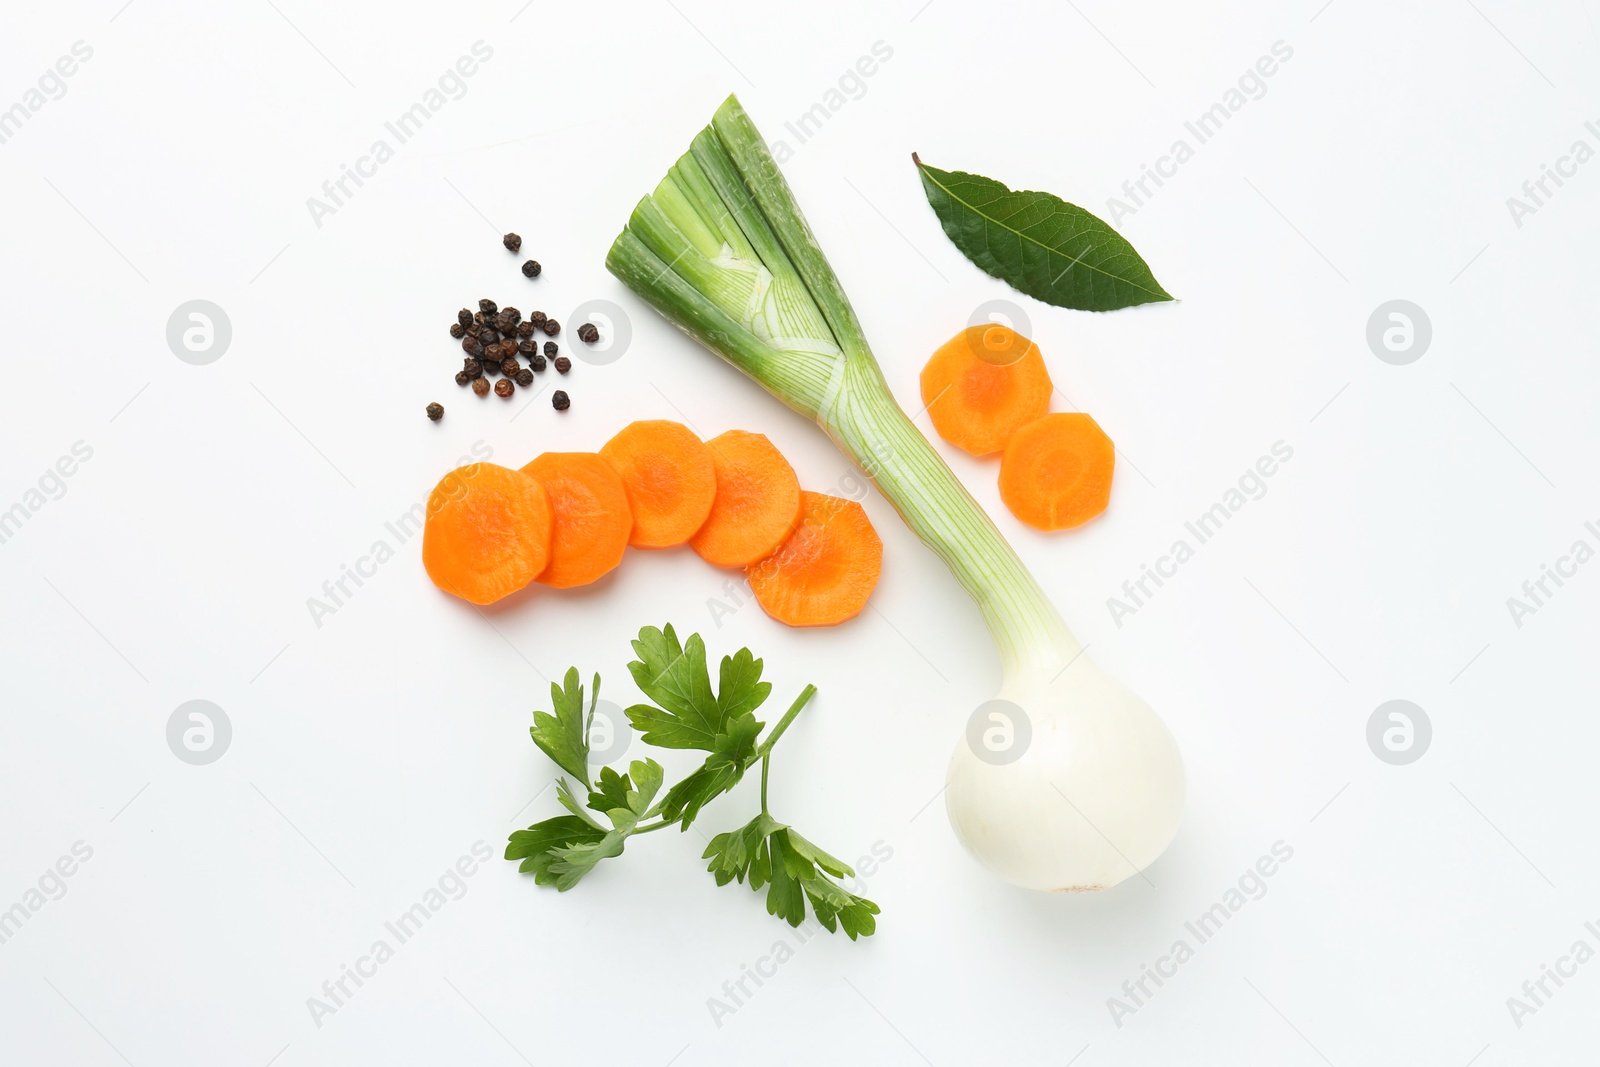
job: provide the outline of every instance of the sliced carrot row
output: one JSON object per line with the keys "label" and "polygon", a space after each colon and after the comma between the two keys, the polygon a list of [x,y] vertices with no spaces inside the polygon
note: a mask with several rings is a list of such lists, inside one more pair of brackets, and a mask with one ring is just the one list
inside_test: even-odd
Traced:
{"label": "sliced carrot row", "polygon": [[490,603],[535,581],[559,589],[591,584],[617,567],[627,547],[664,548],[686,543],[713,565],[745,568],[757,600],[771,617],[792,626],[835,625],[861,612],[881,571],[882,544],[860,504],[802,490],[791,465],[764,435],[733,429],[705,443],[680,423],[649,419],[626,426],[597,453],[544,453],[518,471],[480,463],[446,474],[430,497],[424,540],[424,563],[438,588],[478,604]]}
{"label": "sliced carrot row", "polygon": [[1078,527],[1102,513],[1108,505],[1115,458],[1115,447],[1092,417],[1081,413],[1047,413],[1053,386],[1037,345],[1004,325],[976,325],[962,331],[932,354],[921,375],[921,393],[934,427],[944,440],[978,457],[1003,452],[999,480],[1001,498],[1019,520],[1039,530],[1050,531]]}

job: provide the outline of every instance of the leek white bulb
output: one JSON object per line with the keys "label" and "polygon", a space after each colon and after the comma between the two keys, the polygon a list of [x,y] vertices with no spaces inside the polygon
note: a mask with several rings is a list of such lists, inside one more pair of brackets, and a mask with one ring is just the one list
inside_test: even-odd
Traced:
{"label": "leek white bulb", "polygon": [[947,771],[946,809],[957,838],[980,863],[1011,885],[1054,892],[1082,892],[1106,888],[1138,873],[1159,856],[1175,835],[1184,804],[1185,776],[1177,745],[1162,720],[1138,697],[1081,656],[1052,679],[1045,673],[1020,673],[1006,680],[997,698],[976,711],[966,735],[956,743]]}

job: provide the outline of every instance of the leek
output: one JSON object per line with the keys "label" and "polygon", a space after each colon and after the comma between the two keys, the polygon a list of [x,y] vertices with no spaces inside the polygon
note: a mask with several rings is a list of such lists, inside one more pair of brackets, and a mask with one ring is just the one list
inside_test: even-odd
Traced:
{"label": "leek", "polygon": [[959,840],[989,869],[1012,884],[1055,891],[1103,889],[1140,871],[1160,854],[1176,831],[1185,793],[1182,763],[1171,735],[1148,705],[1090,664],[1052,603],[993,523],[894,400],[850,303],[757,130],[735,97],[730,97],[652,193],[641,200],[607,256],[607,269],[669,320],[821,427],[871,480],[976,601],[999,652],[1004,679],[997,698],[980,708],[974,737],[1023,738],[1015,754],[964,738],[955,748],[947,773],[946,807]]}

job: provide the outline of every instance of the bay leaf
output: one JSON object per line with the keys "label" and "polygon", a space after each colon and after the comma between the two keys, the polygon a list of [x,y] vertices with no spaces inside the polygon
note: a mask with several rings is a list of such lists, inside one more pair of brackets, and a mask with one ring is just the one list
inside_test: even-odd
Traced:
{"label": "bay leaf", "polygon": [[1120,233],[1088,211],[1045,192],[1015,191],[990,178],[962,172],[948,172],[927,165],[914,153],[925,193],[947,236],[975,265],[1027,295],[1053,305],[1080,310],[1105,311],[1173,299],[1156,280],[1147,263]]}

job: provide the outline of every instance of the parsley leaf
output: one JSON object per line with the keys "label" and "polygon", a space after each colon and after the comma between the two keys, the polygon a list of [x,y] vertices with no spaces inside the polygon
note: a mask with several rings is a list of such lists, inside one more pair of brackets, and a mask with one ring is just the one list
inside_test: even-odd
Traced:
{"label": "parsley leaf", "polygon": [[753,889],[759,889],[767,880],[768,867],[765,843],[768,836],[783,826],[763,812],[745,826],[737,830],[717,835],[709,844],[702,857],[714,860],[708,868],[720,886],[734,880],[742,882],[749,876]]}
{"label": "parsley leaf", "polygon": [[551,849],[548,854],[548,872],[554,876],[554,884],[559,891],[565,891],[571,888],[604,859],[622,855],[627,832],[620,830],[612,830],[597,840],[586,840]]}
{"label": "parsley leaf", "polygon": [[603,860],[622,854],[625,841],[652,812],[651,803],[663,784],[664,771],[654,760],[633,761],[627,774],[618,774],[611,767],[603,768],[596,789],[588,794],[588,809],[603,813],[613,825],[608,832],[579,805],[564,777],[558,785],[558,799],[572,814],[553,818],[511,835],[504,858],[523,860],[519,870],[534,873],[536,884],[556,886],[561,892],[571,888]]}
{"label": "parsley leaf", "polygon": [[663,816],[669,821],[682,820],[681,830],[686,831],[705,804],[736,786],[757,757],[756,739],[763,725],[747,712],[728,721],[725,731],[717,734],[710,746],[710,754],[699,769],[691,773],[669,790],[663,805]]}
{"label": "parsley leaf", "polygon": [[755,711],[769,696],[772,684],[761,680],[762,662],[745,649],[721,661],[718,692],[712,692],[704,643],[697,633],[681,646],[670,624],[662,630],[646,626],[633,644],[638,659],[627,665],[636,685],[658,705],[640,704],[626,708],[627,717],[646,742],[659,747],[716,751],[718,735],[727,732],[729,719]]}
{"label": "parsley leaf", "polygon": [[518,871],[534,874],[538,885],[557,885],[557,875],[551,871],[551,865],[560,857],[555,853],[556,849],[581,843],[598,841],[606,836],[606,832],[577,816],[567,815],[552,818],[511,834],[505,852],[505,860],[522,859]]}
{"label": "parsley leaf", "polygon": [[714,837],[703,856],[712,860],[708,868],[719,885],[748,879],[753,891],[768,884],[767,911],[797,927],[805,920],[807,901],[818,922],[832,933],[842,927],[850,939],[874,934],[879,907],[868,899],[853,895],[828,877],[852,877],[853,870],[765,812],[740,829]]}
{"label": "parsley leaf", "polygon": [[[533,741],[562,769],[582,781],[587,781],[588,733],[583,714],[583,692],[576,667],[571,667],[566,673],[563,686],[551,682],[551,693],[555,715],[540,711],[534,711],[534,724],[530,730]],[[598,699],[600,678],[596,673],[591,689],[590,721]]]}
{"label": "parsley leaf", "polygon": [[753,656],[748,648],[742,648],[731,657],[726,656],[721,660],[717,704],[724,723],[731,717],[754,711],[768,698],[772,688],[771,683],[761,681],[763,662]]}
{"label": "parsley leaf", "polygon": [[603,767],[594,790],[588,794],[587,807],[591,810],[603,813],[615,808],[627,807],[628,776],[619,774],[610,767]]}

